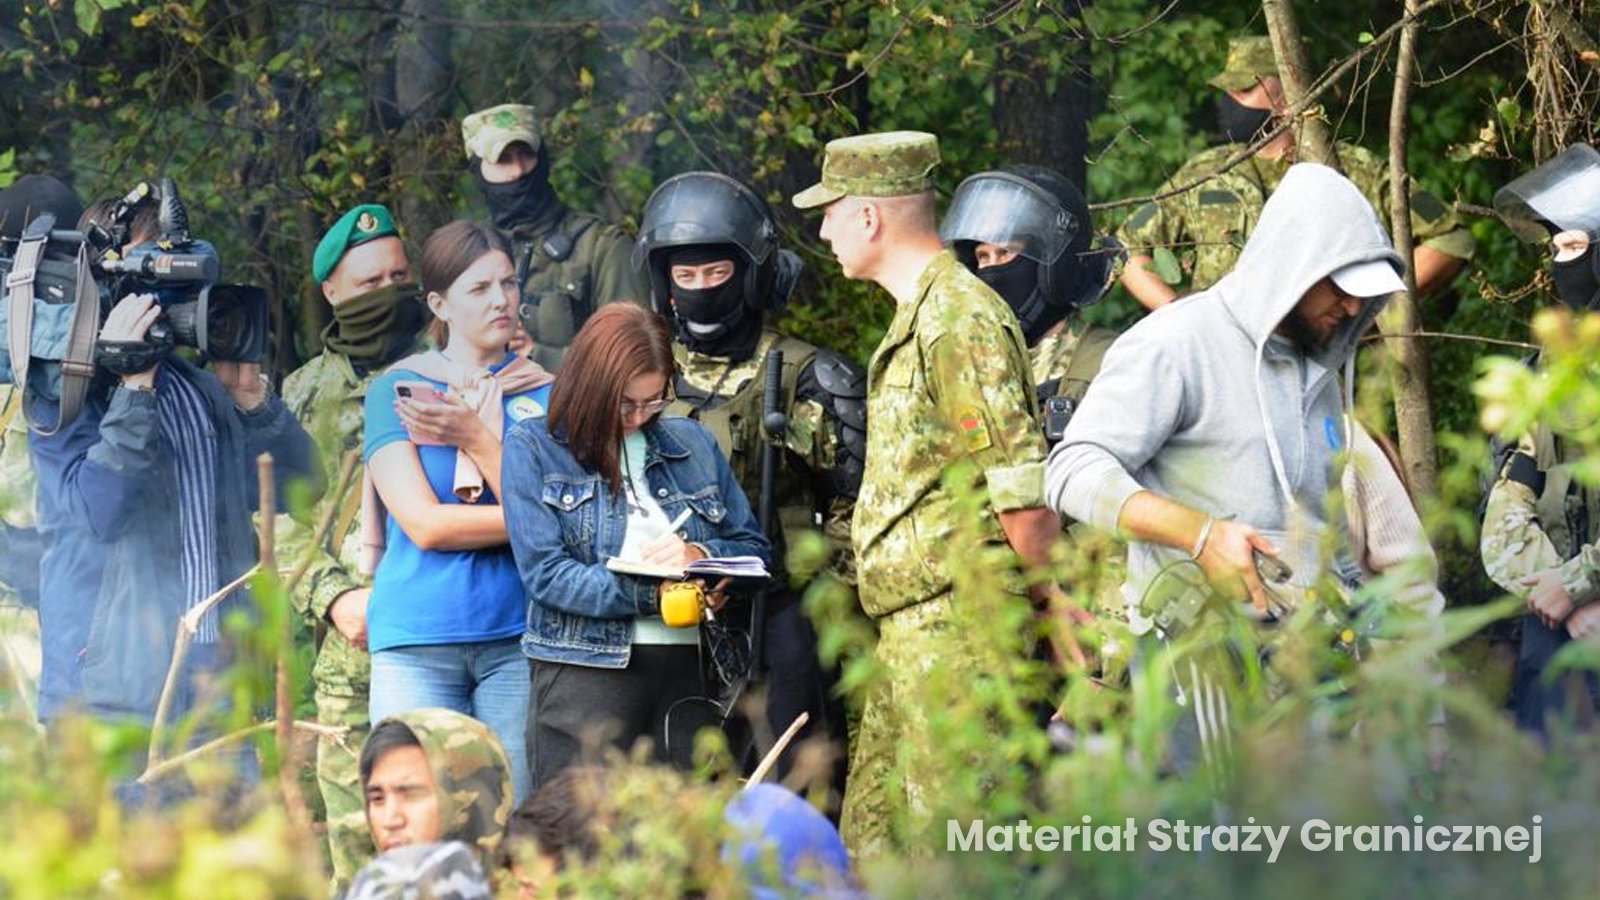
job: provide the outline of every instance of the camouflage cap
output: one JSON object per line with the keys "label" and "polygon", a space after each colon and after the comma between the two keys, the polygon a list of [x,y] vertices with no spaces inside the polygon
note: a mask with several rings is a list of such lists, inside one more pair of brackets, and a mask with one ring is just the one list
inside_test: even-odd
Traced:
{"label": "camouflage cap", "polygon": [[820,182],[793,196],[792,201],[797,208],[806,209],[828,205],[846,196],[893,197],[921,193],[932,188],[931,172],[940,159],[937,137],[933,134],[915,131],[897,131],[853,136],[830,141],[826,146]]}
{"label": "camouflage cap", "polygon": [[1251,89],[1260,79],[1278,76],[1277,64],[1270,36],[1252,35],[1229,39],[1227,60],[1222,71],[1208,81],[1211,85],[1225,91],[1239,91]]}
{"label": "camouflage cap", "polygon": [[344,256],[351,248],[382,237],[391,236],[398,237],[398,230],[391,214],[384,206],[377,204],[361,204],[349,210],[329,228],[315,249],[312,262],[312,273],[315,281],[320,282],[328,279]]}
{"label": "camouflage cap", "polygon": [[503,104],[472,113],[462,120],[462,138],[468,158],[475,157],[492,162],[499,160],[506,147],[515,142],[527,143],[536,154],[542,148],[542,139],[536,111],[532,106],[520,104]]}

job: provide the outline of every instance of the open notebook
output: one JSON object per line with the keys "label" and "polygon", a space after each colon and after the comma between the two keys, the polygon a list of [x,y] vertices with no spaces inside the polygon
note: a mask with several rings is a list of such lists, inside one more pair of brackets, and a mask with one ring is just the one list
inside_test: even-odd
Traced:
{"label": "open notebook", "polygon": [[765,564],[760,558],[752,556],[710,558],[698,560],[681,569],[675,567],[613,557],[608,558],[605,564],[608,570],[623,574],[667,580],[702,578],[710,580],[725,577],[759,580],[768,579],[769,573]]}

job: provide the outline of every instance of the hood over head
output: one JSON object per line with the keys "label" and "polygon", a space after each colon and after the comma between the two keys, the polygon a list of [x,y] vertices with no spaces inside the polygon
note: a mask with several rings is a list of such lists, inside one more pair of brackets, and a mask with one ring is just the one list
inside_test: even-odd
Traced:
{"label": "hood over head", "polygon": [[[1332,169],[1312,162],[1293,165],[1267,201],[1234,269],[1212,288],[1235,320],[1260,350],[1274,330],[1318,281],[1347,266],[1365,262],[1387,262],[1398,274],[1404,267],[1372,205],[1352,182]],[[1387,302],[1384,295],[1363,304],[1362,312],[1341,325],[1324,348],[1312,356],[1320,365],[1337,370],[1352,358],[1359,339]]]}
{"label": "hood over head", "polygon": [[503,836],[513,805],[513,791],[508,760],[504,749],[488,727],[476,719],[450,709],[417,709],[390,717],[407,725],[420,743],[438,789],[441,827],[440,842],[462,841],[485,852],[492,851]]}

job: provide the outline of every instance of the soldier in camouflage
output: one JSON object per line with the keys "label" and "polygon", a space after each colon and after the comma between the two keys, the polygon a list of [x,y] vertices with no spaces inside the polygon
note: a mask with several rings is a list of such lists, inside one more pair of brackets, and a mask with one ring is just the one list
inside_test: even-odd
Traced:
{"label": "soldier in camouflage", "polygon": [[[782,334],[765,323],[785,306],[800,274],[801,262],[792,252],[776,247],[776,225],[766,204],[746,184],[714,172],[690,172],[668,179],[652,194],[643,211],[635,261],[649,273],[654,308],[676,325],[677,399],[667,413],[695,418],[712,431],[748,497],[759,498],[765,433],[762,401],[770,350],[782,351],[782,410],[787,416],[773,498],[775,577],[766,598],[767,725],[778,735],[803,711],[811,717],[797,738],[831,742],[839,756],[831,779],[836,791],[844,790],[844,713],[834,691],[835,675],[820,664],[814,627],[800,606],[805,585],[792,585],[784,573],[784,550],[801,532],[822,530],[832,549],[827,576],[849,583],[853,578],[848,532],[865,460],[866,373],[846,357]],[[780,777],[786,775],[800,746],[798,742],[779,760]]]}
{"label": "soldier in camouflage", "polygon": [[[998,295],[966,269],[939,241],[931,176],[940,156],[935,136],[919,132],[892,132],[839,139],[826,146],[821,181],[793,198],[797,208],[825,207],[821,233],[848,278],[876,281],[896,300],[896,313],[869,366],[867,465],[853,523],[860,600],[880,628],[876,656],[884,673],[868,694],[853,755],[840,828],[853,853],[865,859],[897,851],[930,853],[936,843],[926,839],[934,801],[957,774],[941,766],[931,722],[941,698],[930,688],[928,672],[959,679],[982,677],[981,652],[961,618],[993,614],[994,593],[1023,604],[1029,592],[1017,567],[981,597],[967,597],[953,586],[956,564],[948,545],[963,523],[958,501],[976,492],[986,511],[976,524],[989,545],[1008,543],[1028,566],[1045,565],[1060,525],[1055,513],[1043,507],[1042,482],[1045,445],[1036,423],[1036,407],[1026,348],[1016,317]],[[970,476],[964,485],[947,484],[945,475],[959,462]],[[908,833],[893,833],[902,819]]]}
{"label": "soldier in camouflage", "polygon": [[[1589,720],[1600,707],[1600,687],[1593,672],[1571,672],[1553,682],[1544,676],[1553,656],[1572,639],[1600,640],[1600,552],[1594,544],[1600,533],[1600,491],[1574,477],[1574,467],[1584,458],[1581,450],[1547,427],[1536,424],[1501,465],[1486,505],[1480,547],[1486,572],[1501,588],[1527,601],[1511,701],[1519,727],[1546,735],[1551,717],[1559,713]],[[1561,303],[1579,312],[1600,309],[1600,256],[1591,237],[1600,225],[1600,197],[1591,188],[1600,172],[1600,155],[1582,145],[1571,148],[1497,192],[1496,204],[1506,221],[1518,225],[1536,224],[1532,234],[1548,234],[1553,255],[1550,270]]]}
{"label": "soldier in camouflage", "polygon": [[[296,609],[313,627],[321,640],[312,675],[318,719],[322,724],[350,729],[341,736],[323,736],[318,743],[317,774],[327,814],[328,842],[336,890],[343,888],[372,854],[359,787],[356,756],[367,731],[370,665],[365,643],[369,580],[358,575],[360,475],[341,481],[345,455],[361,447],[366,388],[389,363],[413,351],[430,316],[412,276],[407,255],[391,215],[382,205],[364,204],[345,213],[324,236],[314,255],[312,271],[332,309],[333,320],[323,334],[324,351],[284,379],[282,399],[315,441],[330,489],[313,509],[278,517],[278,559],[287,572],[310,556],[310,565],[291,597]],[[331,517],[331,524],[321,544],[309,546],[319,524]]]}
{"label": "soldier in camouflage", "polygon": [[462,134],[470,169],[486,200],[494,225],[511,236],[516,251],[514,261],[521,290],[520,319],[534,345],[528,357],[554,373],[567,347],[588,316],[605,303],[621,300],[647,306],[647,287],[631,263],[631,242],[623,230],[591,214],[572,211],[557,197],[549,181],[550,158],[542,141],[534,108],[525,105],[504,104],[473,113],[462,120]]}
{"label": "soldier in camouflage", "polygon": [[442,708],[424,708],[385,718],[374,726],[360,753],[360,783],[372,841],[382,853],[417,844],[460,841],[475,849],[482,861],[495,851],[503,837],[514,804],[508,755],[489,727],[465,714]]}
{"label": "soldier in camouflage", "polygon": [[[1131,255],[1121,277],[1123,285],[1150,310],[1178,298],[1185,280],[1184,294],[1204,291],[1232,269],[1269,196],[1294,161],[1295,138],[1287,129],[1237,166],[1179,194],[1138,206],[1118,234]],[[1218,122],[1227,142],[1194,156],[1158,189],[1157,196],[1215,173],[1225,161],[1275,126],[1287,110],[1269,37],[1249,36],[1230,40],[1226,67],[1209,82],[1224,93],[1218,99]],[[1426,190],[1414,187],[1411,198],[1412,229],[1416,244],[1413,263],[1420,293],[1426,294],[1446,284],[1474,253],[1475,242],[1451,209]],[[1342,169],[1387,221],[1389,177],[1387,163],[1364,148],[1341,142],[1335,147]],[[1179,273],[1165,271],[1152,257],[1169,251],[1177,255]]]}

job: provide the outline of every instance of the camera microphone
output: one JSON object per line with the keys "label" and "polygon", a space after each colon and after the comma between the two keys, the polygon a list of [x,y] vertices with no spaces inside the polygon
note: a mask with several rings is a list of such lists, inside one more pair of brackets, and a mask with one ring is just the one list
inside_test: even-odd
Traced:
{"label": "camera microphone", "polygon": [[127,258],[102,260],[100,264],[103,271],[114,274],[126,274],[163,282],[193,282],[212,283],[219,277],[219,261],[214,253],[181,253],[149,251],[130,254]]}

